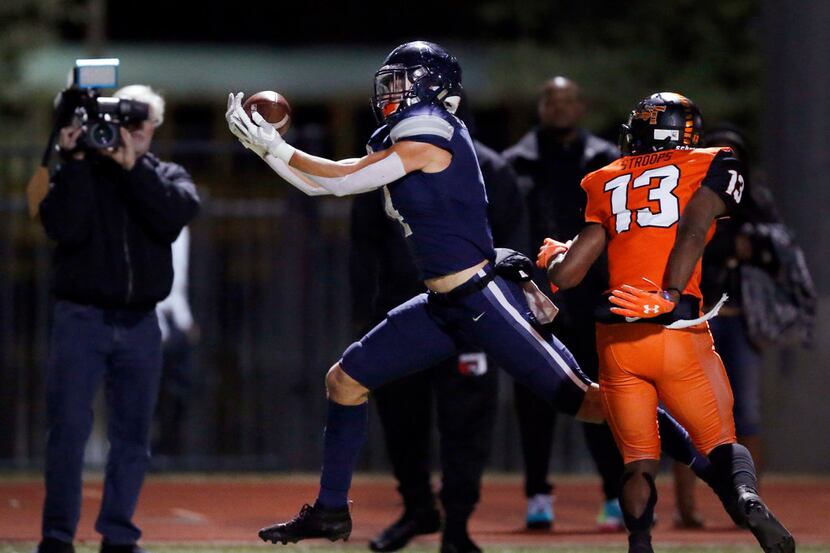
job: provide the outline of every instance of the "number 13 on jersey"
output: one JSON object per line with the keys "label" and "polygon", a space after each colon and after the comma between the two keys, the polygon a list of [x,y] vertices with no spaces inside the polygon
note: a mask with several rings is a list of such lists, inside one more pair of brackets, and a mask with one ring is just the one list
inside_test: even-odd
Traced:
{"label": "number 13 on jersey", "polygon": [[641,227],[652,227],[669,228],[679,220],[679,202],[677,196],[672,193],[677,186],[680,178],[680,169],[674,165],[667,165],[645,171],[631,182],[632,173],[623,174],[613,179],[605,184],[604,190],[611,193],[611,211],[615,219],[615,228],[617,233],[623,233],[630,229],[632,221],[632,211],[628,209],[629,182],[633,189],[649,186],[648,200],[659,202],[658,212],[654,212],[648,207],[637,209],[634,213],[636,217],[636,224]]}

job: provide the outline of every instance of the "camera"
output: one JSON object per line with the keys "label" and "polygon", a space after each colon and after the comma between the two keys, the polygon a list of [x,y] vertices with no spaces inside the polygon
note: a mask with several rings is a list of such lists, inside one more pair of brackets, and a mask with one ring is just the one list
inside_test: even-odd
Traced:
{"label": "camera", "polygon": [[149,104],[135,100],[107,97],[100,95],[100,88],[117,87],[119,60],[115,58],[105,59],[78,59],[70,75],[70,85],[59,96],[57,111],[58,127],[64,127],[74,122],[82,127],[83,131],[78,141],[78,148],[90,150],[117,148],[120,144],[120,128],[147,120],[149,116]]}

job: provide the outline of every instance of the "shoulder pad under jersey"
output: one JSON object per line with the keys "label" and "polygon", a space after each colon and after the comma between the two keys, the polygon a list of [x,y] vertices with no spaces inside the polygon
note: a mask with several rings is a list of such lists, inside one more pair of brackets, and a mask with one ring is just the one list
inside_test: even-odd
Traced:
{"label": "shoulder pad under jersey", "polygon": [[390,130],[390,136],[393,144],[404,138],[416,136],[434,136],[449,142],[455,132],[458,120],[444,109],[430,104],[426,104],[422,106],[415,106],[407,110],[403,117],[398,120]]}

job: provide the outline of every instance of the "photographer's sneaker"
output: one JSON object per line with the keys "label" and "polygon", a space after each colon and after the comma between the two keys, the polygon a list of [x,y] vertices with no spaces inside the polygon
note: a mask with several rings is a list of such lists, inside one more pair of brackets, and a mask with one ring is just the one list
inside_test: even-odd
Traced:
{"label": "photographer's sneaker", "polygon": [[103,542],[102,543],[98,553],[150,553],[136,544],[114,544]]}
{"label": "photographer's sneaker", "polygon": [[533,530],[544,530],[551,529],[554,521],[553,500],[553,496],[548,494],[537,494],[528,498],[526,519],[526,528]]}
{"label": "photographer's sneaker", "polygon": [[741,514],[745,515],[748,527],[766,553],[795,553],[795,541],[789,531],[781,524],[767,507],[755,490],[742,486],[739,490],[738,504]]}
{"label": "photographer's sneaker", "polygon": [[348,540],[352,527],[352,523],[348,507],[336,509],[325,509],[316,502],[314,506],[305,504],[298,515],[289,521],[282,523],[278,523],[260,530],[258,534],[262,540],[276,544],[278,542],[285,544],[289,542],[294,543],[304,539],[315,538],[326,538],[333,542],[340,539]]}
{"label": "photographer's sneaker", "polygon": [[44,538],[37,546],[32,553],[75,553],[74,545],[70,542],[64,542],[54,538]]}

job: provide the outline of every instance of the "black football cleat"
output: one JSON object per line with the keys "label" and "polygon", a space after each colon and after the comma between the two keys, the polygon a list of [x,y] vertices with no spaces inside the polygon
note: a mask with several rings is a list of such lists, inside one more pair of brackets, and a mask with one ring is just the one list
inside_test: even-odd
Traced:
{"label": "black football cleat", "polygon": [[311,538],[325,538],[331,541],[348,540],[352,527],[352,523],[348,506],[337,509],[327,509],[317,504],[313,505],[304,504],[298,515],[289,521],[282,523],[278,523],[262,529],[258,533],[259,537],[265,542],[288,544]]}
{"label": "black football cleat", "polygon": [[369,545],[370,550],[380,553],[389,553],[403,548],[417,535],[431,534],[440,530],[441,526],[441,517],[438,511],[434,508],[430,510],[414,512],[405,512],[399,519],[370,540]]}
{"label": "black football cleat", "polygon": [[766,553],[794,553],[796,548],[794,538],[790,533],[776,518],[766,506],[758,494],[750,488],[744,488],[739,491],[738,505],[742,515],[746,517],[746,524],[761,546]]}

